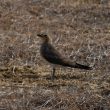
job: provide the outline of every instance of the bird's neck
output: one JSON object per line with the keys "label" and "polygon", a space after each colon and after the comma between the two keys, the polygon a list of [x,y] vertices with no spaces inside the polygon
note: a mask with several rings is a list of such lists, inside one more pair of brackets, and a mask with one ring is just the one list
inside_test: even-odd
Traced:
{"label": "bird's neck", "polygon": [[49,42],[49,38],[47,36],[44,40],[43,38],[43,43],[48,43]]}

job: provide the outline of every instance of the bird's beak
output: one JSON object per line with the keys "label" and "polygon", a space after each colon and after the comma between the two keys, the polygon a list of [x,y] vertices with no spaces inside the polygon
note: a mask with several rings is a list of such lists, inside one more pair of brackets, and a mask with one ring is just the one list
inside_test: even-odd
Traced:
{"label": "bird's beak", "polygon": [[42,37],[41,34],[37,34],[37,36]]}

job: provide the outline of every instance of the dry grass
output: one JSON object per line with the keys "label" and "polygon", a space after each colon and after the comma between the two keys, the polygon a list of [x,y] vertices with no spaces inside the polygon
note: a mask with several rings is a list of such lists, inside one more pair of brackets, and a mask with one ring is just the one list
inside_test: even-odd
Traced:
{"label": "dry grass", "polygon": [[[109,110],[110,108],[110,43],[110,2],[106,0],[54,0],[2,0],[0,3],[0,110],[60,110]],[[52,43],[58,50],[63,55],[67,58],[81,63],[86,64],[94,65],[94,69],[90,71],[79,70],[75,69],[65,68],[57,68],[56,79],[53,83],[50,78],[51,67],[41,57],[39,53],[40,39],[35,35],[42,32],[45,32],[50,36]]]}

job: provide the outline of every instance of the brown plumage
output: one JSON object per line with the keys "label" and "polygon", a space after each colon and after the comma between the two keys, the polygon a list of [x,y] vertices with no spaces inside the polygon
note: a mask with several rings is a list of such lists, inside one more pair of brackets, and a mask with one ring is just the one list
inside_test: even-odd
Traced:
{"label": "brown plumage", "polygon": [[[64,59],[55,48],[51,45],[49,41],[49,37],[45,34],[38,34],[37,36],[42,38],[42,42],[43,40],[40,50],[40,52],[43,58],[53,65],[59,65],[67,67],[76,68],[88,70],[91,70],[93,68],[85,65],[84,65],[76,63],[74,63],[74,64],[69,61]],[[53,68],[52,77],[53,80],[54,78],[55,72],[55,68]]]}

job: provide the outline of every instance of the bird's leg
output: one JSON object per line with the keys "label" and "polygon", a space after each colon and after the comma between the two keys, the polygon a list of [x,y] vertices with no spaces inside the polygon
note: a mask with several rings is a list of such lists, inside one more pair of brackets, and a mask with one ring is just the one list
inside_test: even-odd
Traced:
{"label": "bird's leg", "polygon": [[51,76],[51,80],[53,81],[55,77],[55,69],[56,71],[55,66],[53,66]]}

